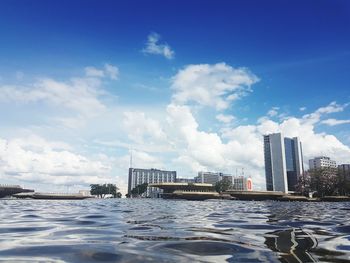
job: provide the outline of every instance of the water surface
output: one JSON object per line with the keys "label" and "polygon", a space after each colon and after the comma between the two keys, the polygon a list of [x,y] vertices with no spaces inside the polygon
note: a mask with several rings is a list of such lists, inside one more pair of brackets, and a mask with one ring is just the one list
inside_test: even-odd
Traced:
{"label": "water surface", "polygon": [[15,262],[187,262],[350,262],[350,203],[258,202],[231,201],[225,200],[191,201],[152,199],[111,199],[109,200],[84,200],[80,201],[48,200],[0,200],[0,261]]}

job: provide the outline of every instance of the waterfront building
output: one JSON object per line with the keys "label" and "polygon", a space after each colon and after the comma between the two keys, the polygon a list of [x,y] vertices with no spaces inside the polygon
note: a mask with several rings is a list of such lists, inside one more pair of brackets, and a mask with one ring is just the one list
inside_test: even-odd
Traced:
{"label": "waterfront building", "polygon": [[319,156],[309,160],[309,168],[310,170],[314,169],[331,168],[337,168],[336,161],[330,159],[330,157],[323,156]]}
{"label": "waterfront building", "polygon": [[[163,183],[176,182],[176,171],[169,171],[154,169],[129,168],[128,189],[128,194],[130,195],[131,194],[131,190],[137,186],[145,183],[150,184],[159,183]],[[148,187],[146,192],[143,197],[159,197],[160,192],[159,188],[152,187]]]}
{"label": "waterfront building", "polygon": [[243,191],[252,191],[252,180],[251,178],[247,178],[243,176],[239,176],[237,177],[233,177],[233,183],[232,190]]}
{"label": "waterfront building", "polygon": [[304,172],[303,162],[302,145],[300,141],[297,137],[291,138],[284,138],[282,133],[276,133],[274,134],[264,135],[264,151],[265,165],[266,187],[267,191],[280,191],[286,193],[295,191],[295,186],[297,183],[298,179]]}

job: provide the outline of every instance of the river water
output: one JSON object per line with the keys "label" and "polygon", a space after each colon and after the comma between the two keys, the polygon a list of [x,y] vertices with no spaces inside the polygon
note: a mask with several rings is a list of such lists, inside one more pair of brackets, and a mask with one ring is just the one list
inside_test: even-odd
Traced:
{"label": "river water", "polygon": [[111,199],[105,200],[64,201],[24,200],[0,200],[0,262],[175,262],[350,262],[350,203],[313,203],[291,202],[252,202],[221,200],[193,201],[150,199]]}

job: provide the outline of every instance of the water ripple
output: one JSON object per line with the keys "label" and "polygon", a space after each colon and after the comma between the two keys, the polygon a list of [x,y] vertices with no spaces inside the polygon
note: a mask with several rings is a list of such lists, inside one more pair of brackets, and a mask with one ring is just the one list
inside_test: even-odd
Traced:
{"label": "water ripple", "polygon": [[209,200],[204,202],[154,199],[115,199],[113,200],[52,201],[31,200],[0,200],[0,261],[11,262],[183,262],[334,262],[350,262],[350,203],[256,202],[217,200]]}

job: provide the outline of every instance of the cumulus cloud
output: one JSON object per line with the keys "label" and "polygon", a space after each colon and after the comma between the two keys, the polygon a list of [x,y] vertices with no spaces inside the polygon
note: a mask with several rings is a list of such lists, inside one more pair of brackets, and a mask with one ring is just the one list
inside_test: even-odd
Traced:
{"label": "cumulus cloud", "polygon": [[344,124],[349,124],[350,122],[350,120],[339,120],[331,118],[332,119],[327,119],[320,122],[323,124],[325,124],[329,126],[334,126]]}
{"label": "cumulus cloud", "polygon": [[150,54],[161,55],[168,59],[170,59],[174,58],[175,53],[167,43],[159,43],[161,36],[158,34],[154,32],[150,34],[149,33],[145,48],[141,51],[146,54]]}
{"label": "cumulus cloud", "polygon": [[313,112],[301,118],[291,117],[278,121],[273,121],[267,116],[261,118],[256,124],[246,125],[242,125],[232,128],[227,128],[221,129],[222,133],[201,131],[197,122],[191,111],[190,107],[186,105],[182,105],[170,104],[167,108],[168,118],[168,122],[171,127],[177,131],[177,140],[178,157],[172,161],[178,165],[189,168],[195,173],[200,170],[219,171],[235,174],[236,169],[245,168],[246,174],[253,178],[256,189],[265,189],[265,180],[263,146],[263,135],[270,133],[281,132],[287,137],[299,137],[303,144],[304,160],[306,169],[308,159],[321,154],[325,154],[340,162],[348,162],[350,159],[350,148],[340,141],[333,135],[315,131],[315,124],[313,121],[315,117],[320,118],[328,114],[341,111],[344,105],[340,105],[332,101],[329,105],[320,108]]}
{"label": "cumulus cloud", "polygon": [[133,141],[137,143],[142,144],[152,142],[158,142],[165,141],[167,137],[160,124],[157,120],[151,118],[146,116],[144,112],[134,111],[128,111],[124,113],[123,126],[129,138]]}
{"label": "cumulus cloud", "polygon": [[189,65],[180,70],[172,79],[171,87],[174,92],[172,99],[175,104],[186,104],[192,102],[202,106],[209,106],[214,108],[217,110],[222,110],[228,108],[232,102],[251,92],[251,85],[257,82],[258,78],[247,69],[243,68],[234,68],[224,63],[212,64]]}
{"label": "cumulus cloud", "polygon": [[40,79],[32,85],[24,86],[2,86],[0,90],[0,100],[5,101],[11,101],[25,103],[33,103],[40,102],[47,103],[48,106],[61,107],[71,110],[73,110],[85,116],[91,116],[105,109],[104,104],[97,98],[103,93],[99,89],[101,83],[95,79],[73,78],[68,82],[61,82],[48,78]]}
{"label": "cumulus cloud", "polygon": [[15,179],[23,182],[40,183],[47,183],[55,185],[75,185],[73,184],[86,185],[98,182],[105,182],[108,174],[111,168],[109,164],[106,164],[99,160],[92,160],[82,155],[73,152],[70,146],[65,143],[48,141],[40,137],[32,135],[28,138],[17,138],[8,140],[0,138],[0,163],[2,164],[0,170],[0,176],[4,176],[10,179]]}

